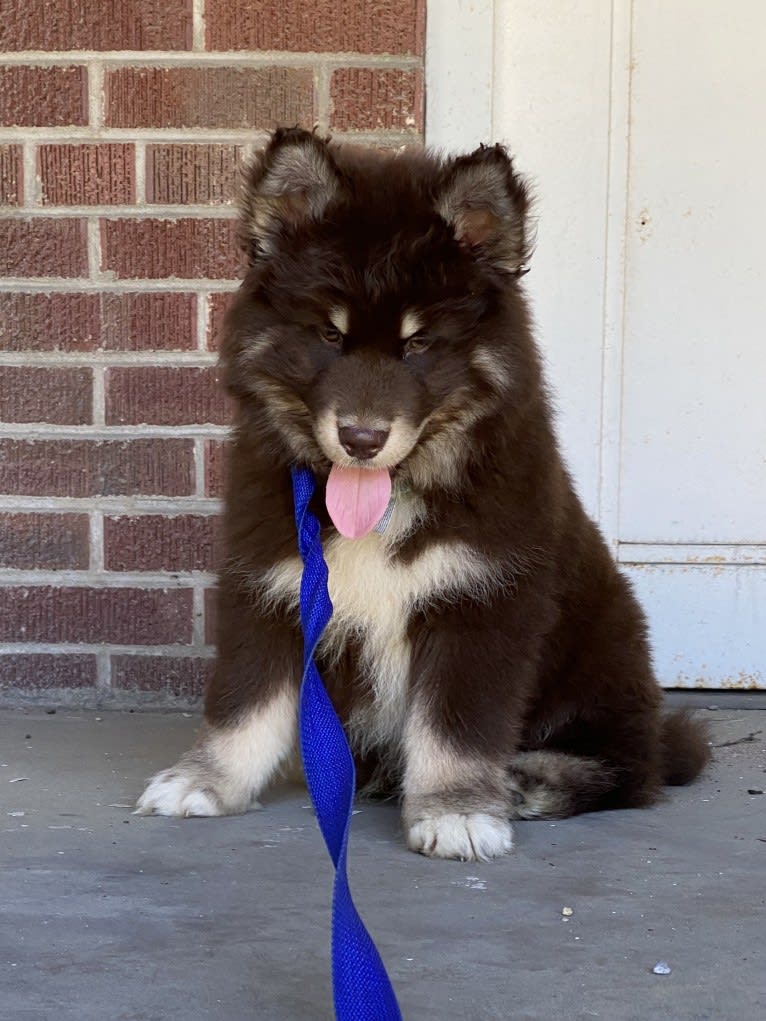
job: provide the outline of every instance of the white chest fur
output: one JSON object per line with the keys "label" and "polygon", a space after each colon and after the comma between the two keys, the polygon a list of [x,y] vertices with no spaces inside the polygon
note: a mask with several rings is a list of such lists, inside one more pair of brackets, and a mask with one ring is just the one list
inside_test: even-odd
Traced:
{"label": "white chest fur", "polygon": [[[452,598],[469,590],[477,595],[491,586],[494,572],[487,560],[466,544],[457,542],[432,544],[410,564],[401,564],[391,555],[395,538],[413,526],[418,517],[414,507],[397,508],[385,533],[373,533],[353,541],[336,535],[326,543],[324,552],[329,572],[329,590],[334,612],[322,644],[324,654],[340,654],[351,636],[361,645],[361,673],[373,696],[369,708],[356,710],[350,722],[353,740],[362,749],[398,741],[409,700],[411,645],[407,631],[408,620],[415,609],[437,599]],[[270,602],[297,606],[301,571],[300,560],[296,556],[272,568],[264,578]]]}

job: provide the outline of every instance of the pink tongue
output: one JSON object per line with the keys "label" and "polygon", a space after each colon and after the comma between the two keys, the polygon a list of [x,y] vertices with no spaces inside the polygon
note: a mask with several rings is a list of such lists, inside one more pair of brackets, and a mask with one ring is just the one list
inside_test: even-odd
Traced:
{"label": "pink tongue", "polygon": [[383,469],[345,468],[333,464],[326,486],[326,504],[328,512],[336,528],[343,536],[353,539],[360,538],[372,531],[383,516],[390,500],[392,485],[389,470]]}

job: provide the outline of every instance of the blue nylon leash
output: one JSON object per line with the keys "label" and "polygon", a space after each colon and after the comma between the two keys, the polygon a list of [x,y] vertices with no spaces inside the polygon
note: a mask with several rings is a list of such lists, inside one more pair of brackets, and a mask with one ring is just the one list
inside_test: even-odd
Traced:
{"label": "blue nylon leash", "polygon": [[307,784],[320,828],[335,869],[332,918],[332,965],[336,1021],[402,1021],[400,1009],[381,958],[353,903],[347,876],[347,849],[355,786],[355,767],[346,736],[315,665],[314,654],[333,611],[328,590],[328,570],[322,552],[319,523],[308,506],[315,489],[315,479],[310,469],[293,467],[291,471],[299,549],[304,564],[300,593],[300,612],[304,638],[304,670],[300,694],[299,723],[302,757]]}

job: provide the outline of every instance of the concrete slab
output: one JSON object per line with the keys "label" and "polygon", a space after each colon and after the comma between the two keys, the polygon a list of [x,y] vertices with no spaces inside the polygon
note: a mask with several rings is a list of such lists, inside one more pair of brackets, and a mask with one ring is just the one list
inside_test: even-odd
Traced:
{"label": "concrete slab", "polygon": [[[328,959],[330,867],[304,790],[284,787],[269,798],[266,810],[235,819],[182,821],[133,817],[129,811],[145,777],[187,748],[198,720],[184,716],[29,709],[0,713],[0,1017],[5,1021],[242,1021],[325,1021],[332,1017]],[[431,862],[403,849],[395,806],[362,805],[354,820],[350,870],[358,906],[382,950],[407,1020],[534,1021],[603,1019],[607,1021],[738,1021],[766,1017],[766,796],[747,792],[766,789],[766,711],[707,711],[716,746],[759,732],[754,739],[718,748],[709,776],[648,811],[588,815],[564,822],[516,824],[514,855],[490,865]],[[655,976],[651,968],[662,959],[671,965],[671,975]]]}

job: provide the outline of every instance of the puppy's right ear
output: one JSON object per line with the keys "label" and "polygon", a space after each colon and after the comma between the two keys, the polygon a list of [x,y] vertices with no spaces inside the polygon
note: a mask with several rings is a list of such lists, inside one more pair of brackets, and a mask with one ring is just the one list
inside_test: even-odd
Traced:
{"label": "puppy's right ear", "polygon": [[259,154],[245,171],[240,208],[240,239],[251,263],[273,252],[280,238],[311,219],[320,219],[341,190],[341,178],[326,141],[305,129],[277,129],[266,149]]}

